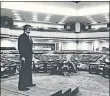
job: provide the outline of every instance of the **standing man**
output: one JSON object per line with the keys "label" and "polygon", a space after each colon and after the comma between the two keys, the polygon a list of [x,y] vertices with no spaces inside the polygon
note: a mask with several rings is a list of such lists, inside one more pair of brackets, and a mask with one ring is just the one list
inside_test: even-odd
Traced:
{"label": "standing man", "polygon": [[29,25],[25,25],[23,28],[24,33],[19,36],[18,41],[18,49],[20,54],[20,58],[21,62],[22,62],[20,71],[19,76],[19,78],[18,89],[22,91],[27,90],[28,90],[30,89],[26,87],[36,86],[36,84],[33,84],[32,81],[32,52],[33,54],[32,50],[33,42],[29,35],[31,31],[31,26]]}

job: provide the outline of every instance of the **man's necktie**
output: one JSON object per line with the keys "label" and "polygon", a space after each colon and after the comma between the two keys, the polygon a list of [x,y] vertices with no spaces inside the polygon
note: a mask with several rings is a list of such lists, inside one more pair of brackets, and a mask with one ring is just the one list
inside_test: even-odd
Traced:
{"label": "man's necktie", "polygon": [[28,35],[29,40],[32,41],[30,36]]}

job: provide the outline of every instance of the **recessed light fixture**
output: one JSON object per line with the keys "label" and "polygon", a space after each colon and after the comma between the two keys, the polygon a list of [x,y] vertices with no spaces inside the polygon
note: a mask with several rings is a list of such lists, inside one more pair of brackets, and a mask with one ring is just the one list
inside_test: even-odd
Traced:
{"label": "recessed light fixture", "polygon": [[21,20],[20,16],[15,16],[16,20]]}
{"label": "recessed light fixture", "polygon": [[33,20],[31,21],[38,21],[37,14],[38,13],[33,13]]}
{"label": "recessed light fixture", "polygon": [[37,20],[37,17],[34,17],[33,20]]}
{"label": "recessed light fixture", "polygon": [[96,22],[92,22],[91,24],[96,24]]}
{"label": "recessed light fixture", "polygon": [[33,15],[37,15],[37,13],[33,13]]}
{"label": "recessed light fixture", "polygon": [[15,16],[19,16],[19,14],[18,13],[14,13]]}
{"label": "recessed light fixture", "polygon": [[105,18],[109,18],[109,16],[105,16]]}
{"label": "recessed light fixture", "polygon": [[59,22],[59,24],[65,24],[63,22]]}
{"label": "recessed light fixture", "polygon": [[64,16],[60,22],[58,23],[60,24],[64,24],[64,23],[68,17],[69,16]]}
{"label": "recessed light fixture", "polygon": [[48,14],[45,18],[45,22],[49,22],[49,20],[51,17],[50,13],[49,16]]}
{"label": "recessed light fixture", "polygon": [[97,23],[92,17],[88,16],[85,17],[90,20],[92,24],[96,24]]}
{"label": "recessed light fixture", "polygon": [[109,21],[109,17],[108,14],[103,14],[103,15],[107,22]]}
{"label": "recessed light fixture", "polygon": [[108,16],[107,12],[106,14],[102,14],[105,16]]}
{"label": "recessed light fixture", "polygon": [[19,18],[21,17],[17,15],[17,16],[14,17]]}
{"label": "recessed light fixture", "polygon": [[16,20],[21,20],[21,18],[16,18]]}
{"label": "recessed light fixture", "polygon": [[12,10],[13,14],[14,13],[18,12],[16,10]]}
{"label": "recessed light fixture", "polygon": [[19,15],[16,10],[12,10],[14,17],[15,15],[15,20],[21,20],[20,16]]}
{"label": "recessed light fixture", "polygon": [[33,14],[33,16],[37,16],[37,14]]}
{"label": "recessed light fixture", "polygon": [[92,24],[96,24],[97,22],[96,21],[92,21]]}

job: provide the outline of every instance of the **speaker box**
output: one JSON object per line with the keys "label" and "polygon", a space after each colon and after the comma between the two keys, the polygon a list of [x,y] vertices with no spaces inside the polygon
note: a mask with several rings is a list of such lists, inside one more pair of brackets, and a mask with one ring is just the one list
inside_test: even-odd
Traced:
{"label": "speaker box", "polygon": [[108,22],[107,27],[110,27],[110,23],[109,24]]}
{"label": "speaker box", "polygon": [[91,25],[88,25],[88,29],[91,29]]}
{"label": "speaker box", "polygon": [[64,29],[69,29],[70,31],[70,25],[69,24],[65,24],[64,27]]}
{"label": "speaker box", "polygon": [[66,29],[67,25],[66,23],[64,26],[64,29]]}
{"label": "speaker box", "polygon": [[91,25],[85,25],[85,29],[91,29]]}
{"label": "speaker box", "polygon": [[75,23],[71,24],[68,23],[64,25],[64,29],[71,31],[75,30],[75,24],[73,24]]}
{"label": "speaker box", "polygon": [[76,22],[75,25],[75,33],[80,33],[81,31],[81,24],[78,22]]}
{"label": "speaker box", "polygon": [[75,23],[74,23],[70,25],[70,29],[73,30],[75,30]]}
{"label": "speaker box", "polygon": [[85,30],[85,25],[81,23],[80,22],[80,26],[81,30]]}
{"label": "speaker box", "polygon": [[1,23],[0,21],[0,27],[11,28],[13,25],[13,19],[6,16],[1,16],[0,19]]}

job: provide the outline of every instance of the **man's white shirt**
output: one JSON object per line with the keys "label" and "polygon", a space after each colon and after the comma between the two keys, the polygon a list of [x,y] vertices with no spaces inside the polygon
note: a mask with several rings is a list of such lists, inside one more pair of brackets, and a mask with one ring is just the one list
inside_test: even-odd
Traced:
{"label": "man's white shirt", "polygon": [[31,38],[29,34],[25,32],[26,35],[29,36],[30,42],[31,40]]}

